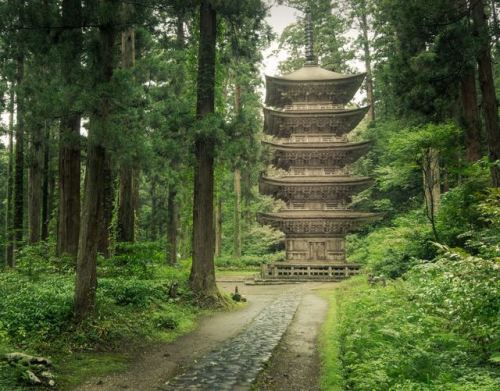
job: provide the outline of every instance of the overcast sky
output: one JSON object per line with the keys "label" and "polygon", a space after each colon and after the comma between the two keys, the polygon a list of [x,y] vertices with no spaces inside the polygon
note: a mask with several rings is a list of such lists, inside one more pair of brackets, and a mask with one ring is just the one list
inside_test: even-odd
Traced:
{"label": "overcast sky", "polygon": [[[272,27],[278,38],[283,31],[285,27],[292,23],[294,23],[301,14],[301,12],[289,7],[281,5],[273,5],[267,18],[268,23]],[[280,51],[278,57],[271,52],[279,48],[277,38],[263,54],[263,73],[267,75],[276,75],[278,72],[278,63],[286,59],[287,53],[282,51]]]}

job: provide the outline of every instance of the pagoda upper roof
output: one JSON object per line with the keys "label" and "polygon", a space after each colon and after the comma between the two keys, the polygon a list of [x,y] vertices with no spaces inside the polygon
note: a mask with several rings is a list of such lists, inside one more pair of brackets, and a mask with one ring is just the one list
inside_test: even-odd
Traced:
{"label": "pagoda upper roof", "polygon": [[296,201],[313,201],[328,202],[338,200],[342,200],[349,201],[351,196],[368,187],[373,183],[373,179],[366,177],[338,176],[285,176],[283,177],[261,177],[259,185],[261,193],[273,196],[286,202],[291,200]]}
{"label": "pagoda upper roof", "polygon": [[351,143],[346,142],[310,143],[300,143],[284,142],[278,143],[274,142],[264,141],[263,143],[272,147],[274,151],[272,159],[272,164],[277,167],[287,170],[290,166],[303,167],[313,167],[340,168],[353,163],[366,153],[371,147],[371,141],[366,141]]}
{"label": "pagoda upper roof", "polygon": [[287,74],[280,76],[275,76],[271,78],[284,80],[297,81],[324,81],[339,80],[351,78],[357,74],[343,74],[321,68],[318,64],[309,65],[305,64],[302,68]]}
{"label": "pagoda upper roof", "polygon": [[345,235],[358,229],[365,223],[376,219],[378,215],[374,213],[360,212],[347,210],[343,211],[325,210],[285,210],[283,211],[274,213],[258,214],[258,221],[262,224],[269,225],[291,236],[295,235],[306,236],[308,235],[315,236]]}
{"label": "pagoda upper roof", "polygon": [[316,65],[304,65],[301,69],[282,76],[266,76],[266,106],[282,107],[296,103],[313,103],[322,102],[334,104],[345,104],[349,102],[359,88],[365,76],[365,73],[353,74],[341,74],[324,69]]}

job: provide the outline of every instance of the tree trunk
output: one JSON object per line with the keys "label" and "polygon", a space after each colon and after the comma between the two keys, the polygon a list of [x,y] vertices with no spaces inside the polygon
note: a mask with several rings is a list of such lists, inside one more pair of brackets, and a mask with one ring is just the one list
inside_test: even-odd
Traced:
{"label": "tree trunk", "polygon": [[235,199],[234,222],[234,242],[233,253],[234,257],[239,258],[241,257],[241,173],[239,168],[234,170],[234,183]]}
{"label": "tree trunk", "polygon": [[220,194],[216,198],[215,213],[214,217],[215,231],[215,253],[214,251],[215,258],[221,256],[222,242],[222,200]]}
{"label": "tree trunk", "polygon": [[49,225],[51,216],[50,203],[50,185],[51,179],[50,158],[50,140],[51,142],[50,128],[47,126],[45,130],[44,145],[43,177],[42,194],[42,227],[41,238],[44,242],[48,239],[49,233]]}
{"label": "tree trunk", "polygon": [[[82,48],[82,34],[81,29],[77,28],[63,31],[61,35],[62,45],[61,67],[64,86],[68,93],[68,106],[60,122],[58,164],[58,184],[59,198],[57,244],[57,255],[66,254],[76,258],[78,250],[78,242],[79,238],[81,201],[80,196],[81,168],[80,141],[80,113],[76,111],[72,104],[78,97],[78,91],[75,87],[79,79],[80,59]],[[81,0],[62,0],[62,24],[79,26],[82,22],[82,7]]]}
{"label": "tree trunk", "polygon": [[41,238],[42,204],[43,190],[42,186],[43,172],[43,145],[44,127],[36,124],[32,128],[30,134],[30,152],[28,178],[28,212],[29,234],[29,243],[32,245],[38,243]]}
{"label": "tree trunk", "polygon": [[9,105],[9,122],[8,135],[9,139],[8,156],[8,169],[7,192],[5,224],[6,239],[5,254],[6,265],[9,267],[14,267],[14,243],[13,220],[13,216],[14,172],[14,104],[15,94],[13,85],[11,85]]}
{"label": "tree trunk", "polygon": [[[135,226],[134,189],[134,172],[133,165],[129,162],[122,162],[120,169],[119,206],[118,208],[117,239],[118,242],[133,242],[135,238],[134,231]],[[135,64],[135,34],[134,29],[130,28],[121,33],[121,44],[122,66],[127,69],[133,68]]]}
{"label": "tree trunk", "polygon": [[[179,237],[180,211],[179,201],[177,195],[178,191],[177,187],[178,185],[175,180],[169,187],[168,200],[167,233],[167,262],[172,265],[177,262],[177,256],[179,249]],[[176,38],[177,50],[181,51],[185,49],[185,43],[184,20],[183,15],[178,15],[176,22]],[[178,73],[174,87],[175,94],[180,99],[184,89],[184,76],[182,58],[181,58],[177,65],[179,66]],[[179,167],[179,160],[177,156],[175,156],[172,162],[172,168],[175,172]]]}
{"label": "tree trunk", "polygon": [[469,162],[475,162],[481,158],[481,142],[480,137],[481,125],[477,100],[476,83],[474,71],[471,71],[464,75],[461,81],[461,95],[463,118],[463,123],[465,130],[465,137],[466,157]]}
{"label": "tree trunk", "polygon": [[16,84],[18,93],[16,94],[17,100],[17,120],[15,136],[15,158],[14,197],[13,223],[14,235],[14,255],[13,266],[15,266],[15,259],[17,252],[22,247],[23,235],[24,209],[24,116],[24,105],[22,93],[19,92],[22,86],[24,75],[24,58],[20,56],[17,60],[16,79]]}
{"label": "tree trunk", "polygon": [[[234,171],[234,188],[235,198],[234,221],[233,253],[234,257],[239,258],[241,257],[241,172],[238,166]],[[236,82],[235,89],[235,114],[239,117],[241,110],[241,86]]]}
{"label": "tree trunk", "polygon": [[104,150],[104,163],[102,168],[103,170],[104,183],[102,189],[103,194],[102,199],[102,214],[100,214],[100,220],[99,227],[100,225],[97,251],[106,258],[109,258],[110,254],[110,243],[112,226],[113,208],[115,195],[114,180],[111,158],[110,153]]}
{"label": "tree trunk", "polygon": [[122,166],[120,172],[119,204],[118,212],[117,235],[117,242],[134,242],[134,233],[135,219],[133,194],[134,182],[133,170],[130,167]]}
{"label": "tree trunk", "polygon": [[[101,233],[99,228],[104,212],[104,204],[106,152],[102,144],[105,139],[110,123],[111,100],[109,94],[102,93],[92,119],[88,137],[88,155],[85,186],[85,192],[78,251],[75,293],[74,315],[76,322],[80,322],[87,317],[94,307],[95,303],[95,293],[97,286],[97,247]],[[115,34],[112,15],[99,26],[98,54],[96,62],[96,86],[98,91],[107,91],[113,74],[114,62],[113,49]],[[102,5],[114,8],[115,2],[111,0],[101,0]]]}
{"label": "tree trunk", "polygon": [[[215,140],[210,136],[203,137],[199,136],[195,142],[195,151],[196,157],[194,179],[193,226],[193,258],[190,279],[190,284],[195,294],[207,298],[217,296],[218,292],[215,279],[214,252],[214,215],[213,211],[214,191],[214,166]],[[214,112],[215,92],[216,23],[216,13],[209,1],[202,0],[200,6],[200,36],[198,60],[197,109],[197,116],[200,120]]]}
{"label": "tree trunk", "polygon": [[370,46],[369,41],[369,29],[367,15],[367,10],[366,3],[363,2],[363,9],[360,10],[360,26],[362,31],[363,39],[363,43],[364,59],[366,71],[366,82],[367,99],[370,106],[368,113],[368,117],[370,121],[375,121],[375,101],[374,97],[373,76],[371,61],[372,61]]}
{"label": "tree trunk", "polygon": [[150,237],[152,241],[158,240],[160,230],[159,229],[159,222],[158,218],[159,210],[159,198],[157,190],[158,185],[155,174],[151,177],[150,188],[151,207],[150,228]]}
{"label": "tree trunk", "polygon": [[103,209],[103,198],[104,177],[105,151],[103,147],[95,144],[89,140],[88,153],[88,159],[85,183],[85,192],[82,216],[77,264],[75,296],[75,321],[80,322],[93,310],[95,302],[95,293],[97,286],[97,270],[96,266],[97,246],[100,233],[99,221],[102,217]]}
{"label": "tree trunk", "polygon": [[491,173],[492,183],[494,187],[500,187],[500,130],[498,124],[497,102],[492,71],[492,62],[490,48],[490,39],[488,31],[488,25],[483,0],[477,0],[472,10],[474,27],[474,35],[478,39],[479,47],[477,58],[479,75],[480,87],[482,95],[482,104],[489,154],[489,158],[491,165]]}
{"label": "tree trunk", "polygon": [[423,183],[426,209],[426,213],[429,220],[431,222],[433,231],[436,241],[439,240],[436,228],[435,221],[436,216],[439,210],[441,193],[440,182],[440,176],[439,155],[437,150],[433,148],[428,148],[424,153],[422,166],[423,172]]}
{"label": "tree trunk", "polygon": [[180,220],[176,189],[175,188],[169,189],[168,197],[168,205],[167,228],[167,235],[168,245],[167,243],[168,250],[167,261],[170,265],[174,265],[177,261],[178,245],[178,236],[179,218]]}

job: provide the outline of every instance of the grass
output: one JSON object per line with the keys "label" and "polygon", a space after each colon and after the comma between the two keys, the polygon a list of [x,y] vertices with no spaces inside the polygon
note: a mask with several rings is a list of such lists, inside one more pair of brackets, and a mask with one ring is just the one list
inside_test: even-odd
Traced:
{"label": "grass", "polygon": [[218,268],[216,271],[216,276],[217,278],[226,277],[234,277],[241,276],[243,277],[252,276],[259,272],[260,269],[255,268],[233,269]]}
{"label": "grass", "polygon": [[339,302],[341,293],[345,288],[345,284],[341,283],[339,286],[331,290],[321,292],[323,297],[329,300],[329,304],[328,313],[320,334],[319,339],[320,355],[322,364],[320,376],[320,385],[322,390],[339,391],[343,391],[343,383],[342,368],[340,362],[340,348],[339,318],[341,314],[339,310],[340,302]]}
{"label": "grass", "polygon": [[128,355],[120,353],[114,353],[105,352],[101,353],[75,353],[70,356],[63,355],[56,358],[55,362],[58,369],[58,389],[70,389],[93,377],[105,375],[110,373],[114,373],[126,370],[128,367],[131,359]]}

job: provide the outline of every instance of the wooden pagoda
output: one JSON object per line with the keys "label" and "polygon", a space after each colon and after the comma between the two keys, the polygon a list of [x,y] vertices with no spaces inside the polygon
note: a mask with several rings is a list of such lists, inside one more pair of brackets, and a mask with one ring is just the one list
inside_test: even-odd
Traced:
{"label": "wooden pagoda", "polygon": [[348,209],[353,195],[368,187],[372,182],[370,178],[351,176],[347,167],[365,154],[370,148],[370,142],[349,142],[347,136],[365,116],[369,107],[347,107],[363,81],[365,74],[344,75],[318,67],[312,52],[312,27],[309,14],[307,16],[306,38],[306,63],[301,69],[283,76],[275,77],[266,76],[266,98],[264,112],[264,132],[274,138],[265,142],[273,151],[273,175],[260,177],[260,192],[285,201],[286,207],[276,213],[261,214],[257,217],[260,223],[271,226],[285,233],[286,261],[262,266],[262,279],[337,280],[349,277],[359,271],[359,265],[346,262],[345,236],[376,216],[371,213],[358,212]]}

